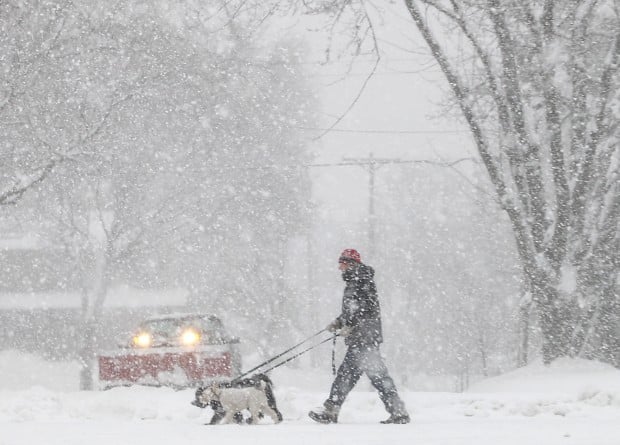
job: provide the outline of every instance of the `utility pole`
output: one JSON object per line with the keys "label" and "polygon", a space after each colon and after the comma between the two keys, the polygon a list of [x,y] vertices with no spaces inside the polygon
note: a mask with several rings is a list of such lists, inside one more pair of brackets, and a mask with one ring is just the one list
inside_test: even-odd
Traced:
{"label": "utility pole", "polygon": [[402,163],[402,160],[391,158],[375,158],[372,152],[367,158],[343,158],[343,165],[358,165],[368,170],[369,174],[369,186],[368,209],[368,230],[369,256],[373,259],[376,251],[376,240],[375,236],[376,226],[375,199],[375,174],[377,169],[382,165],[394,163]]}
{"label": "utility pole", "polygon": [[473,158],[463,158],[454,160],[447,162],[419,159],[421,160],[412,160],[392,158],[375,158],[372,152],[369,156],[364,158],[343,158],[343,162],[333,163],[311,164],[306,167],[330,167],[353,166],[361,166],[367,169],[369,173],[368,224],[369,256],[373,257],[376,251],[375,234],[376,225],[375,202],[375,174],[377,169],[383,165],[390,164],[426,164],[447,167],[453,167],[457,164],[464,161],[473,161]]}

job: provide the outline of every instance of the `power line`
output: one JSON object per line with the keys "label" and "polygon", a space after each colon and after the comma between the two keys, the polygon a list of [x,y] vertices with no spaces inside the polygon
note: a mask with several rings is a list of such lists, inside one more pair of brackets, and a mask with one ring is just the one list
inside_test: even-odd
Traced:
{"label": "power line", "polygon": [[[368,73],[357,72],[343,73],[321,73],[313,74],[314,77],[332,77],[343,78],[343,79],[351,77],[368,76]],[[375,72],[372,77],[381,76],[385,76],[418,74],[429,71],[429,69],[423,69],[421,70],[397,71],[398,70],[390,71]]]}
{"label": "power line", "polygon": [[374,130],[338,129],[334,129],[314,127],[294,127],[300,130],[319,131],[324,131],[346,133],[380,134],[453,134],[468,133],[470,130]]}
{"label": "power line", "polygon": [[[426,164],[447,167],[451,167],[465,161],[477,162],[476,158],[466,157],[450,161],[435,161],[423,159],[417,160],[388,159],[374,158],[371,160],[366,159],[365,165],[371,163],[374,165],[397,164]],[[359,160],[350,159],[346,159],[341,162],[328,163],[308,164],[304,167],[322,167],[345,166],[359,166],[360,164]]]}
{"label": "power line", "polygon": [[[243,165],[227,165],[213,166],[213,169],[220,172],[230,170],[259,171],[283,169],[316,168],[332,167],[355,166],[359,166],[361,161],[351,158],[345,158],[345,160],[338,162],[312,163],[288,164]],[[411,159],[374,158],[363,165],[368,165],[370,161],[373,166],[377,167],[388,164],[424,164],[441,167],[453,167],[462,162],[470,162],[477,163],[478,159],[471,157],[466,157],[448,161],[436,161],[425,159],[419,159],[417,160]],[[184,170],[183,174],[191,173],[199,170]]]}

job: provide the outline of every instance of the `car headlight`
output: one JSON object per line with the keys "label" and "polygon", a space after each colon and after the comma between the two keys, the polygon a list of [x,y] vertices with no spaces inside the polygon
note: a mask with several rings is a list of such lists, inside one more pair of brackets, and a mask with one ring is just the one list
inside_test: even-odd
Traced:
{"label": "car headlight", "polygon": [[200,342],[201,336],[199,332],[194,329],[189,328],[183,331],[180,338],[181,343],[188,346],[195,345]]}
{"label": "car headlight", "polygon": [[143,333],[139,333],[133,337],[133,344],[134,346],[146,348],[151,346],[152,344],[152,338],[151,334],[146,332],[141,332]]}

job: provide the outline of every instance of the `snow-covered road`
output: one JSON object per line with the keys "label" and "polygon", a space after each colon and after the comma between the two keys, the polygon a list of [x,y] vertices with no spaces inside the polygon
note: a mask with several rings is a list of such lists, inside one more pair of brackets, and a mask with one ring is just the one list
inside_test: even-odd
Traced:
{"label": "snow-covered road", "polygon": [[164,389],[140,388],[124,388],[101,393],[53,393],[35,389],[10,395],[4,394],[1,402],[0,443],[4,445],[61,444],[86,444],[95,445],[128,444],[162,445],[177,444],[297,444],[438,444],[602,444],[617,445],[620,441],[620,404],[603,404],[604,400],[579,401],[559,398],[523,397],[508,394],[500,395],[421,393],[406,393],[405,397],[414,421],[408,425],[381,425],[376,422],[385,416],[375,394],[368,392],[354,392],[342,413],[341,423],[337,425],[318,425],[306,418],[305,411],[320,401],[321,393],[297,393],[296,404],[278,394],[286,420],[281,424],[271,426],[268,421],[258,426],[205,426],[211,412],[193,407],[188,403],[192,395],[190,391],[175,392]]}
{"label": "snow-covered road", "polygon": [[0,443],[15,445],[54,444],[70,445],[85,444],[95,445],[128,444],[136,445],[179,444],[216,444],[220,445],[257,444],[334,445],[359,444],[513,444],[517,445],[534,444],[554,445],[561,444],[600,445],[604,444],[617,445],[619,440],[618,421],[609,420],[592,422],[585,419],[574,421],[567,419],[477,419],[459,420],[442,418],[431,421],[424,421],[404,426],[382,426],[364,423],[351,423],[327,426],[310,424],[306,422],[286,422],[277,426],[263,425],[249,427],[231,426],[207,427],[193,422],[137,421],[63,421],[0,425],[2,429]]}
{"label": "snow-covered road", "polygon": [[412,423],[408,425],[381,425],[377,422],[387,416],[378,398],[363,382],[351,395],[341,413],[341,423],[334,425],[317,425],[305,416],[308,410],[320,404],[328,388],[321,390],[330,376],[285,369],[272,376],[277,385],[276,396],[286,421],[274,426],[267,419],[261,425],[247,426],[232,425],[204,426],[210,417],[210,409],[202,410],[191,405],[193,390],[176,391],[166,388],[119,388],[102,392],[79,392],[69,388],[67,369],[56,375],[50,371],[37,379],[46,386],[20,387],[16,381],[27,382],[28,376],[9,375],[4,360],[0,375],[0,445],[79,444],[98,445],[245,444],[286,445],[321,444],[473,444],[620,445],[620,371],[597,363],[569,361],[548,368],[536,365],[479,383],[466,393],[415,392],[403,391],[403,396],[412,415]]}

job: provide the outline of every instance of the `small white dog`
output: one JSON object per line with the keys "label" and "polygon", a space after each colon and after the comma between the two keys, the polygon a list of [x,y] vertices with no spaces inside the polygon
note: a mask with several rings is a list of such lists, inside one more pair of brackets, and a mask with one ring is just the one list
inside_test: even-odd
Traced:
{"label": "small white dog", "polygon": [[226,414],[219,423],[222,424],[233,423],[235,414],[247,409],[250,413],[249,423],[256,423],[261,412],[271,417],[275,424],[280,422],[276,412],[269,406],[265,392],[265,383],[261,382],[259,387],[231,388],[224,388],[213,385],[208,387],[200,396],[202,402],[206,405],[210,404],[211,400],[215,400],[220,403]]}

